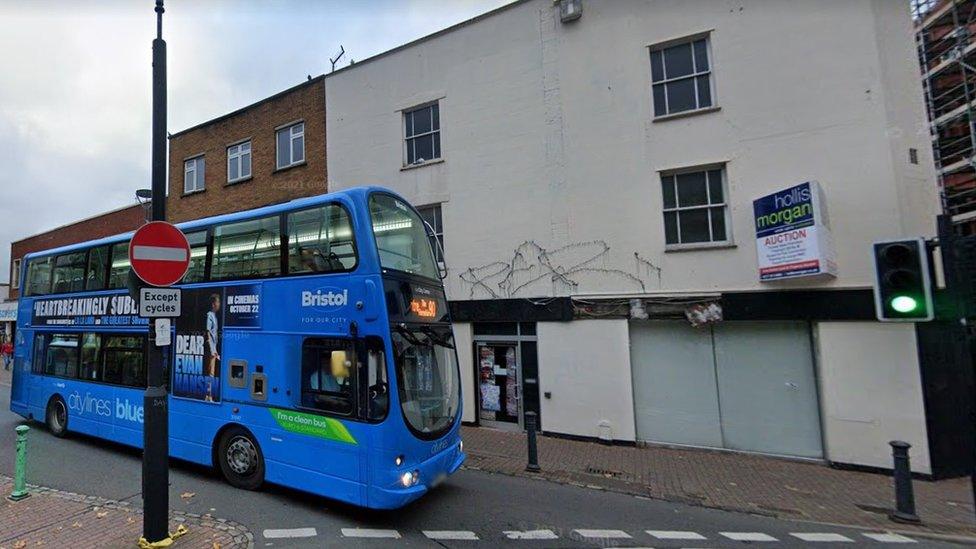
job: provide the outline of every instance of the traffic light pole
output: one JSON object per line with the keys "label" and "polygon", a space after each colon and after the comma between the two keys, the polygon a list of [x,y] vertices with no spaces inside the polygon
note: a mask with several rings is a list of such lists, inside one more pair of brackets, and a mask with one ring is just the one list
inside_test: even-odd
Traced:
{"label": "traffic light pole", "polygon": [[[142,480],[144,513],[143,536],[150,543],[161,541],[169,538],[168,525],[169,492],[168,449],[168,402],[164,371],[167,347],[156,346],[154,322],[150,322],[147,379],[147,389],[144,395],[144,443]],[[157,35],[152,44],[153,81],[152,86],[152,149],[151,172],[152,199],[151,208],[153,221],[165,221],[166,164],[167,152],[166,133],[167,113],[166,62],[166,43],[162,38],[163,0],[156,0]]]}

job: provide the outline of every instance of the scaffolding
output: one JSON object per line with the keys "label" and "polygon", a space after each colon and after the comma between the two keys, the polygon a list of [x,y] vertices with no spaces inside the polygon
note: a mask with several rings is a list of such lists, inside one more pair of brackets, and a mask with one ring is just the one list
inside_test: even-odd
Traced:
{"label": "scaffolding", "polygon": [[949,214],[962,234],[976,234],[976,0],[910,0],[928,115],[934,155],[944,213]]}

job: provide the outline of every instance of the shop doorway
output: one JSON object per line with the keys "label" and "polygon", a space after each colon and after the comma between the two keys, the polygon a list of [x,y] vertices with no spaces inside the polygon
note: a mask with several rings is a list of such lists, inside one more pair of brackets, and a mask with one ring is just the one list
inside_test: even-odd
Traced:
{"label": "shop doorway", "polygon": [[493,427],[517,429],[521,428],[522,411],[521,406],[522,401],[519,381],[522,377],[521,373],[518,347],[517,343],[491,343],[479,342],[476,347],[479,371],[479,382],[481,395],[480,412],[482,423]]}
{"label": "shop doorway", "polygon": [[524,426],[524,414],[528,411],[539,412],[539,400],[536,332],[534,323],[497,322],[493,323],[474,323],[474,358],[475,376],[478,386],[477,418],[480,425],[508,430],[522,430]]}

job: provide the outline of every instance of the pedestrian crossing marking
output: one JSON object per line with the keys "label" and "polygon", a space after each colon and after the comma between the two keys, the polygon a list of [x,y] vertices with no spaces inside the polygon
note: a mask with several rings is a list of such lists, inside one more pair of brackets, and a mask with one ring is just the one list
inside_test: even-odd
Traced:
{"label": "pedestrian crossing marking", "polygon": [[603,529],[577,529],[573,532],[584,538],[611,539],[628,539],[632,537],[629,534],[621,530]]}
{"label": "pedestrian crossing marking", "polygon": [[803,541],[812,542],[844,542],[853,543],[854,540],[840,534],[832,533],[791,533],[790,535],[795,537]]}
{"label": "pedestrian crossing marking", "polygon": [[647,530],[646,533],[658,539],[667,540],[704,540],[708,538],[695,532],[687,531],[667,531]]}
{"label": "pedestrian crossing marking", "polygon": [[402,535],[396,530],[372,529],[360,528],[342,528],[341,532],[344,537],[373,538],[399,539]]}
{"label": "pedestrian crossing marking", "polygon": [[541,530],[517,531],[503,531],[504,535],[509,539],[518,540],[549,540],[558,539],[558,536],[553,531],[546,529],[539,529]]}
{"label": "pedestrian crossing marking", "polygon": [[[792,532],[787,535],[808,543],[856,543],[855,539],[839,533],[831,532]],[[349,538],[402,539],[401,533],[394,529],[357,528],[341,528],[341,536]],[[421,530],[421,534],[432,540],[459,541],[483,541],[477,532],[468,530]],[[573,533],[580,538],[594,540],[633,539],[632,535],[624,530],[614,529],[573,529]],[[509,530],[501,532],[508,540],[557,540],[561,537],[551,529],[537,529],[533,530]],[[316,537],[320,534],[315,527],[284,529],[266,529],[262,531],[264,539],[279,539]],[[690,541],[707,540],[707,536],[694,531],[672,530],[643,530],[648,535],[659,540],[683,540]],[[719,532],[718,534],[730,540],[741,542],[779,542],[777,538],[762,532]],[[864,532],[863,537],[880,543],[893,544],[917,543],[916,540],[896,533]]]}
{"label": "pedestrian crossing marking", "polygon": [[423,533],[427,538],[437,540],[479,540],[478,536],[473,531],[457,531],[435,530],[423,530]]}
{"label": "pedestrian crossing marking", "polygon": [[263,530],[263,537],[269,539],[294,538],[314,537],[318,535],[316,528],[294,528],[292,529],[267,529]]}
{"label": "pedestrian crossing marking", "polygon": [[918,543],[914,539],[894,533],[863,533],[864,536],[879,542],[886,543]]}
{"label": "pedestrian crossing marking", "polygon": [[735,541],[771,542],[776,542],[778,539],[767,534],[759,532],[720,532],[720,535]]}

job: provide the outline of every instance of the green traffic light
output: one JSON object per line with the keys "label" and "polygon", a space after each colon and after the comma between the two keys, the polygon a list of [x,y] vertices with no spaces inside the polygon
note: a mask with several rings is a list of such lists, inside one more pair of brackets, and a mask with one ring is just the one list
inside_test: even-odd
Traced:
{"label": "green traffic light", "polygon": [[900,313],[908,313],[913,311],[918,307],[918,303],[916,299],[908,296],[895,296],[890,302],[891,307],[896,311]]}

